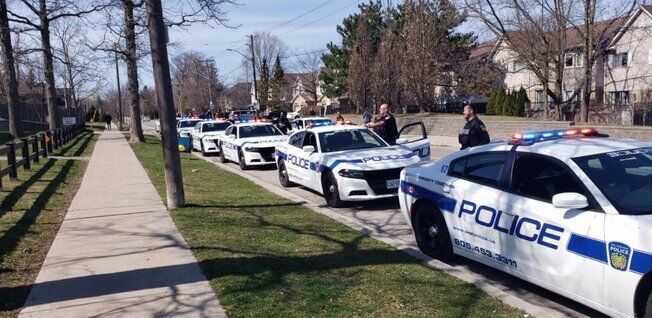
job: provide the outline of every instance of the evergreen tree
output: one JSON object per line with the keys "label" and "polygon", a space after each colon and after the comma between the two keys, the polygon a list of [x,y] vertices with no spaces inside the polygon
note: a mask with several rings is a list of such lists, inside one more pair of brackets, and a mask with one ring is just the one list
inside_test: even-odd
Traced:
{"label": "evergreen tree", "polygon": [[284,78],[285,74],[281,64],[280,58],[277,54],[273,70],[272,77],[270,81],[271,99],[270,105],[273,109],[277,109],[284,105],[281,105],[283,97],[285,97],[283,94],[283,89],[286,83]]}
{"label": "evergreen tree", "polygon": [[518,93],[517,101],[517,105],[518,107],[515,113],[515,116],[524,117],[525,115],[525,104],[527,101],[527,94],[526,90],[522,87],[521,87]]}
{"label": "evergreen tree", "polygon": [[260,77],[261,77],[259,83],[257,84],[258,94],[258,99],[261,109],[266,109],[267,106],[269,106],[270,79],[269,69],[266,58],[263,58],[261,67],[260,72],[261,72]]}
{"label": "evergreen tree", "polygon": [[503,109],[503,104],[505,103],[506,99],[506,94],[505,90],[501,87],[500,89],[499,87],[494,107],[494,114],[497,115],[502,115]]}
{"label": "evergreen tree", "polygon": [[487,103],[485,114],[488,115],[493,115],[495,114],[494,110],[494,106],[496,101],[497,94],[497,90],[492,90],[492,91],[490,94],[489,99]]}
{"label": "evergreen tree", "polygon": [[323,90],[325,95],[330,98],[341,96],[348,91],[348,75],[350,55],[355,43],[359,17],[364,17],[368,23],[368,31],[373,53],[377,52],[380,41],[384,15],[380,1],[376,0],[357,5],[361,11],[345,18],[340,25],[337,26],[337,31],[342,39],[340,46],[331,42],[327,44],[328,52],[322,55],[322,60],[327,71],[320,73],[319,78],[322,83]]}

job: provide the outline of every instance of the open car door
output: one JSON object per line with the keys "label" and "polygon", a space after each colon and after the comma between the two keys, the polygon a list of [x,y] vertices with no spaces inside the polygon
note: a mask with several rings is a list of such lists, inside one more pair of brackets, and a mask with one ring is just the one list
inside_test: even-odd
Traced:
{"label": "open car door", "polygon": [[425,125],[421,122],[416,122],[405,125],[399,130],[399,138],[396,143],[399,147],[410,150],[419,156],[422,161],[430,160],[430,143],[426,133]]}

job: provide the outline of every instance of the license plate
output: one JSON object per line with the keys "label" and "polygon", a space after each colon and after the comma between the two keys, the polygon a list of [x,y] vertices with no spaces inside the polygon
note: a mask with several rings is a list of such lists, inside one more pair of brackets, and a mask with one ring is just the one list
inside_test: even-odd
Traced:
{"label": "license plate", "polygon": [[386,182],[386,185],[387,189],[395,189],[399,187],[399,179],[395,179],[391,180],[387,180]]}

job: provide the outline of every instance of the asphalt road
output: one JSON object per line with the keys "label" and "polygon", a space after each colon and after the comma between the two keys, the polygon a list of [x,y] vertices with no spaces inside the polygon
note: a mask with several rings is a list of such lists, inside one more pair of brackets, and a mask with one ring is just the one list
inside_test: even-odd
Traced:
{"label": "asphalt road", "polygon": [[[402,216],[396,199],[379,200],[362,203],[351,203],[344,208],[334,209],[327,207],[322,196],[314,191],[299,186],[284,188],[280,186],[276,166],[270,166],[243,171],[234,163],[220,164],[217,156],[202,157],[217,166],[245,176],[273,192],[304,203],[316,210],[333,218],[357,229],[363,229],[371,236],[382,237],[385,242],[396,247],[407,247],[406,252],[418,258],[426,260],[429,265],[476,285],[493,296],[537,316],[544,317],[600,317],[604,315],[587,307],[561,296],[482,264],[459,257],[452,262],[442,263],[418,252],[412,232]],[[454,138],[431,136],[431,159],[436,160],[457,150]],[[153,121],[143,124],[146,133],[155,134]],[[202,155],[195,153],[198,158]]]}

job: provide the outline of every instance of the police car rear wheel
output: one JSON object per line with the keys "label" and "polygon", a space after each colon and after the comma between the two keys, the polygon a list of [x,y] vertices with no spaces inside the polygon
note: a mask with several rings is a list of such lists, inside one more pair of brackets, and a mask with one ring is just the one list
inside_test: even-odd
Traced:
{"label": "police car rear wheel", "polygon": [[344,203],[340,198],[339,191],[336,180],[332,172],[328,172],[328,174],[324,182],[323,188],[324,196],[328,206],[336,208],[343,207]]}
{"label": "police car rear wheel", "polygon": [[225,157],[224,152],[222,146],[219,147],[220,155],[220,162],[223,163],[227,163],[228,161]]}
{"label": "police car rear wheel", "polygon": [[417,243],[421,251],[425,254],[437,259],[444,260],[448,260],[453,257],[452,247],[449,234],[443,217],[438,209],[433,204],[423,204],[416,208],[415,215],[414,230]]}
{"label": "police car rear wheel", "polygon": [[283,160],[280,160],[278,166],[279,178],[280,184],[284,187],[288,187],[293,185],[293,183],[289,181],[289,178],[285,164]]}
{"label": "police car rear wheel", "polygon": [[239,165],[242,171],[243,170],[248,170],[249,168],[249,167],[246,163],[242,150],[240,150],[239,153]]}

